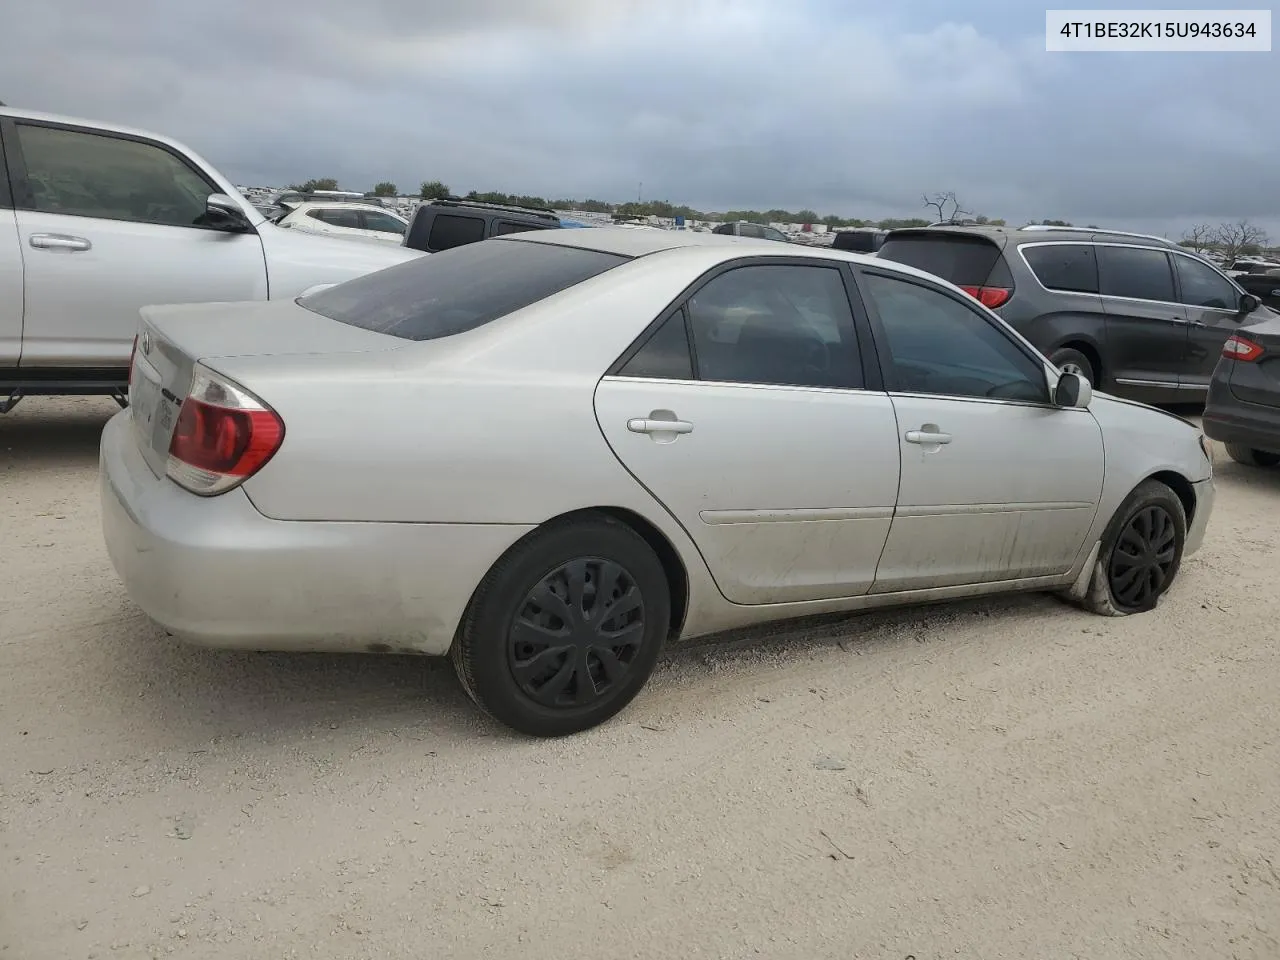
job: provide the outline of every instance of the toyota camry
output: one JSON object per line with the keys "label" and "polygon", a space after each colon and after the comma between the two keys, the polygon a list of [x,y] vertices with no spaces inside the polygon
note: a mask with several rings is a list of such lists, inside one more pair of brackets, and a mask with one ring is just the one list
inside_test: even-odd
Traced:
{"label": "toyota camry", "polygon": [[1215,494],[1206,440],[1190,422],[1146,406],[1094,393],[1081,375],[1061,372],[971,295],[908,266],[846,252],[687,232],[596,229],[515,234],[453,249],[286,301],[144,308],[131,367],[130,406],[109,421],[100,444],[103,521],[108,552],[132,599],[174,637],[217,647],[450,655],[466,692],[492,716],[527,735],[564,735],[601,723],[625,707],[645,684],[666,642],[778,619],[1012,591],[1049,591],[1105,616],[1151,611],[1203,537]]}

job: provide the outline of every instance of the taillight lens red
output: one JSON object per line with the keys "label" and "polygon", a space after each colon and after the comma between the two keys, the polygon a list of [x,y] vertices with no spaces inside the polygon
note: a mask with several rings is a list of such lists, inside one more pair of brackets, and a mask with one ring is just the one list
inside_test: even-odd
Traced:
{"label": "taillight lens red", "polygon": [[197,368],[189,394],[182,404],[170,443],[167,473],[175,482],[194,493],[210,497],[230,490],[261,469],[280,447],[284,436],[284,423],[277,413],[243,388],[203,368]]}
{"label": "taillight lens red", "polygon": [[1255,361],[1265,351],[1262,346],[1244,337],[1237,335],[1232,335],[1225,341],[1221,355],[1225,358],[1248,362]]}
{"label": "taillight lens red", "polygon": [[1007,302],[1012,294],[1012,290],[1008,288],[984,286],[960,286],[963,291],[976,299],[985,306],[991,309],[998,308]]}

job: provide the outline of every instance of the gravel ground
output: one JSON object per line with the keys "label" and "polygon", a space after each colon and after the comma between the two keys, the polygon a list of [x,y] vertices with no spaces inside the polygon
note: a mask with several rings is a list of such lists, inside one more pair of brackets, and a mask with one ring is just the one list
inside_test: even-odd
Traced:
{"label": "gravel ground", "polygon": [[614,723],[569,740],[527,743],[477,716],[444,662],[400,658],[223,654],[169,641],[129,604],[106,559],[98,523],[95,440],[114,405],[100,400],[28,401],[0,421],[0,520],[5,563],[0,612],[0,959],[132,958],[649,957],[897,958],[1280,958],[1280,659],[1276,651],[1280,472],[1249,471],[1219,457],[1219,501],[1207,540],[1156,613],[1122,620],[1097,619],[1036,595],[824,621],[670,651],[647,691]]}

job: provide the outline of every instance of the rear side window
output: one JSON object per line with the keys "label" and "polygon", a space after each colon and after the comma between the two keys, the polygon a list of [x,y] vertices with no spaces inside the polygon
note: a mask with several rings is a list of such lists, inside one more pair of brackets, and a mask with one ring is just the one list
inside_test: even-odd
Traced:
{"label": "rear side window", "polygon": [[685,311],[681,309],[661,325],[641,348],[619,371],[619,376],[650,379],[694,380],[694,374],[685,318]]}
{"label": "rear side window", "polygon": [[439,338],[471,330],[551,296],[628,261],[628,257],[550,244],[506,240],[467,244],[366,275],[297,300],[301,306],[336,321],[414,341]]}
{"label": "rear side window", "polygon": [[1099,289],[1097,265],[1093,246],[1088,244],[1052,244],[1021,247],[1021,252],[1033,272],[1044,287],[1054,290],[1097,294]]}
{"label": "rear side window", "polygon": [[1002,260],[1000,247],[981,237],[962,235],[950,235],[934,232],[898,235],[890,234],[877,253],[878,257],[905,264],[935,275],[957,286],[1012,285],[1000,278],[993,278],[993,272]]}
{"label": "rear side window", "polygon": [[1163,302],[1176,302],[1172,271],[1168,255],[1161,251],[1135,247],[1113,246],[1097,246],[1100,291],[1102,295]]}
{"label": "rear side window", "polygon": [[485,220],[481,218],[440,213],[436,215],[431,227],[428,242],[429,250],[445,250],[483,240],[485,236]]}
{"label": "rear side window", "polygon": [[495,223],[492,232],[492,236],[499,236],[530,231],[544,228],[540,225],[502,220]]}

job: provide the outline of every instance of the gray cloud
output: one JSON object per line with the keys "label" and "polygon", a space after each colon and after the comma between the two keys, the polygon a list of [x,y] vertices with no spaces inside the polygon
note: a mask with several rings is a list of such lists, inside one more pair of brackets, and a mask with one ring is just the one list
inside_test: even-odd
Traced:
{"label": "gray cloud", "polygon": [[955,189],[970,209],[1016,220],[1046,216],[1177,231],[1188,221],[1245,217],[1280,225],[1280,173],[1272,159],[1280,139],[1261,119],[1251,91],[1270,89],[1278,74],[1271,57],[1264,55],[1046,55],[1041,10],[973,0],[960,11],[938,6],[902,10],[813,0],[467,0],[379,0],[358,6],[327,0],[174,4],[151,0],[52,0],[30,5],[0,33],[0,98],[10,104],[132,124],[181,138],[241,183],[277,183],[330,174],[353,188],[390,178],[405,188],[439,177],[458,189],[488,189],[621,200],[643,193],[709,209],[782,206],[869,216],[918,213],[923,190]]}

